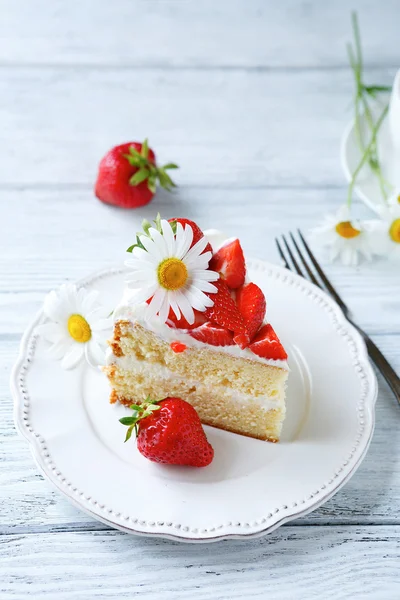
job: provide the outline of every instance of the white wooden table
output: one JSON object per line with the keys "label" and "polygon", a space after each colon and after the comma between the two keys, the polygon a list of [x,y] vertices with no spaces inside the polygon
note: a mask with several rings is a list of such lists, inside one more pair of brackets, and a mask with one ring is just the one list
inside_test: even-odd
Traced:
{"label": "white wooden table", "polygon": [[[233,598],[316,599],[366,598],[391,599],[400,598],[400,410],[380,377],[376,430],[368,455],[355,477],[332,499],[315,512],[259,540],[194,546],[129,536],[107,528],[69,505],[38,473],[25,442],[17,436],[13,424],[9,377],[22,333],[49,289],[121,260],[142,219],[159,211],[167,217],[181,215],[240,236],[248,254],[275,261],[274,234],[299,226],[306,230],[341,203],[347,191],[338,158],[341,133],[351,115],[352,79],[346,62],[345,43],[351,36],[348,2],[233,0],[74,0],[0,0],[0,414],[0,598],[150,598],[229,600]],[[180,190],[172,196],[162,192],[144,210],[125,212],[98,203],[92,192],[98,160],[109,147],[122,141],[141,140],[147,135],[161,160],[175,160],[181,167],[176,177]],[[400,273],[383,262],[352,269],[329,265],[329,273],[358,318],[398,371],[400,367]],[[376,1],[352,2],[359,12],[368,74],[373,82],[390,83],[399,64],[399,3],[395,0]]]}

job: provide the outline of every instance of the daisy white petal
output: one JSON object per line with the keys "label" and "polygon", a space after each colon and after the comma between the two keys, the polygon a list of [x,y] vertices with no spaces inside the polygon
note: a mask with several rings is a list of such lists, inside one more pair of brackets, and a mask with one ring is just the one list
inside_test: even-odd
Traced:
{"label": "daisy white petal", "polygon": [[217,281],[220,277],[219,273],[209,270],[199,270],[195,269],[197,270],[193,270],[192,275],[193,273],[193,278],[197,280],[212,281]]}
{"label": "daisy white petal", "polygon": [[68,370],[73,368],[79,363],[83,356],[84,352],[84,344],[73,344],[71,348],[67,351],[62,361],[61,365],[63,368]]}
{"label": "daisy white petal", "polygon": [[160,310],[166,294],[166,291],[159,288],[156,291],[150,303],[147,308],[145,315],[146,320],[150,320],[154,318]]}
{"label": "daisy white petal", "polygon": [[64,331],[64,327],[58,323],[50,322],[52,323],[48,323],[42,324],[36,327],[36,332],[40,335],[44,337],[48,341],[54,343],[58,342],[59,340],[63,338]]}
{"label": "daisy white petal", "polygon": [[211,298],[198,288],[194,286],[190,286],[190,291],[196,294],[197,298],[198,297],[207,309],[207,307],[211,307],[214,305],[214,301]]}
{"label": "daisy white petal", "polygon": [[170,306],[175,315],[178,320],[181,318],[181,312],[176,301],[175,296],[175,292],[168,292],[168,298]]}
{"label": "daisy white petal", "polygon": [[60,302],[59,297],[55,291],[51,291],[46,297],[44,303],[44,312],[48,317],[54,321],[59,322],[64,321],[68,314],[68,309]]}
{"label": "daisy white petal", "polygon": [[136,291],[132,297],[132,302],[135,304],[139,304],[145,302],[151,298],[154,294],[157,288],[156,284],[148,286],[136,290]]}
{"label": "daisy white petal", "polygon": [[92,340],[85,345],[85,356],[87,361],[90,365],[95,367],[100,365],[104,365],[105,361],[105,352],[101,347],[99,343],[94,340]]}
{"label": "daisy white petal", "polygon": [[181,250],[185,242],[185,234],[184,229],[181,223],[177,222],[176,225],[176,231],[175,242],[176,246],[175,253],[176,257],[181,258],[182,258],[182,255]]}
{"label": "daisy white petal", "polygon": [[91,323],[91,328],[92,332],[105,331],[103,330],[111,329],[113,324],[113,320],[112,317],[108,317],[110,318],[103,318],[97,319],[92,325]]}
{"label": "daisy white petal", "polygon": [[165,323],[168,317],[169,313],[170,306],[168,300],[168,293],[166,293],[163,299],[162,304],[159,310],[159,317],[162,323]]}
{"label": "daisy white petal", "polygon": [[84,314],[92,309],[92,308],[96,303],[99,295],[99,291],[93,290],[92,291],[88,293],[82,302],[81,306],[82,307],[78,307],[77,313],[81,312]]}
{"label": "daisy white petal", "polygon": [[49,353],[54,359],[58,360],[62,359],[68,350],[72,347],[73,343],[72,339],[69,336],[68,338],[64,337],[52,345],[49,349]]}
{"label": "daisy white petal", "polygon": [[[178,258],[182,259],[186,255],[189,250],[193,240],[193,229],[189,225],[185,225],[184,231],[180,245],[177,247],[175,255]],[[182,226],[180,223],[177,227]]]}
{"label": "daisy white petal", "polygon": [[216,287],[207,281],[194,279],[192,283],[193,285],[202,291],[206,292],[215,293],[218,291]]}
{"label": "daisy white petal", "polygon": [[154,256],[156,256],[158,261],[159,260],[169,256],[168,251],[167,245],[166,245],[164,236],[156,229],[150,228],[149,231],[152,237],[152,243],[151,250]]}
{"label": "daisy white petal", "polygon": [[[158,261],[162,259],[163,253],[160,248],[158,243],[155,243],[154,239],[142,235],[141,241],[148,255],[149,259],[153,258]],[[156,231],[151,229],[148,231]],[[156,234],[161,235],[157,231]]]}
{"label": "daisy white petal", "polygon": [[176,300],[180,310],[181,310],[182,314],[189,324],[193,324],[195,319],[193,309],[190,303],[182,292],[178,292],[176,296]]}
{"label": "daisy white petal", "polygon": [[204,312],[206,308],[206,306],[202,300],[202,296],[199,295],[203,292],[199,292],[196,288],[192,288],[185,291],[185,295],[188,300],[193,308],[196,310]]}
{"label": "daisy white petal", "polygon": [[171,225],[167,220],[161,220],[161,225],[164,239],[168,256],[174,256],[175,247],[175,243],[174,234],[172,230]]}
{"label": "daisy white petal", "polygon": [[198,256],[201,254],[207,245],[208,241],[206,237],[201,237],[197,242],[187,253],[185,258],[187,259],[185,260],[190,260],[190,259],[193,255]]}

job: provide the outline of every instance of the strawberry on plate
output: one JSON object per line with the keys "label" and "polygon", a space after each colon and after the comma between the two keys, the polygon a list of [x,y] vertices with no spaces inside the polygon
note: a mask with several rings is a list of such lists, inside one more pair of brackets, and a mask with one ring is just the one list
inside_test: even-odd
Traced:
{"label": "strawberry on plate", "polygon": [[244,320],[237,307],[226,284],[220,279],[212,283],[219,290],[210,296],[214,303],[212,307],[207,308],[204,314],[207,319],[237,334],[244,334],[245,338],[249,341]]}
{"label": "strawberry on plate", "polygon": [[226,243],[216,252],[211,260],[210,265],[211,269],[220,273],[221,278],[227,285],[231,289],[236,289],[244,284],[246,272],[245,260],[242,248],[238,239],[234,239]]}
{"label": "strawberry on plate", "polygon": [[[192,247],[202,238],[204,237],[204,233],[200,228],[194,221],[184,218],[174,218],[167,220],[171,223],[180,223],[184,228],[186,224],[192,228],[193,232],[193,240],[191,246]],[[212,246],[208,243],[202,254],[209,251],[212,253]]]}
{"label": "strawberry on plate", "polygon": [[156,192],[157,181],[164,188],[170,191],[175,185],[167,173],[167,169],[177,169],[177,164],[169,163],[161,167],[157,167],[155,155],[152,149],[148,147],[148,143],[146,139],[143,143],[130,142],[116,146],[109,150],[100,162],[98,174],[95,186],[95,193],[98,199],[103,202],[125,208],[136,208],[148,204]]}
{"label": "strawberry on plate", "polygon": [[[263,292],[256,284],[252,283],[245,284],[236,291],[236,304],[245,321],[247,332],[251,341],[262,324],[266,313],[266,300]],[[235,342],[239,343],[240,339],[237,341],[235,336]]]}
{"label": "strawberry on plate", "polygon": [[258,332],[254,339],[249,346],[250,351],[263,358],[277,360],[287,360],[287,354],[278,337],[274,330],[270,324],[265,324]]}
{"label": "strawberry on plate", "polygon": [[128,427],[125,442],[129,439],[134,429],[137,436],[137,446],[140,453],[151,461],[159,463],[200,467],[208,466],[213,461],[214,451],[207,439],[198,415],[195,409],[187,402],[179,398],[170,397],[160,401],[155,401],[148,398],[140,405],[132,404],[133,414],[129,417],[124,417],[119,421]]}
{"label": "strawberry on plate", "polygon": [[211,322],[207,322],[199,326],[189,332],[192,337],[197,340],[214,346],[228,346],[234,344],[233,337],[233,333],[221,326]]}

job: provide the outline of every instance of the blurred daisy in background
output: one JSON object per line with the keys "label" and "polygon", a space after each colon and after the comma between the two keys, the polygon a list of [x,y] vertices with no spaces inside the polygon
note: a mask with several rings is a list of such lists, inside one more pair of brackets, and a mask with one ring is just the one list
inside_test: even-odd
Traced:
{"label": "blurred daisy in background", "polygon": [[390,258],[400,260],[400,196],[396,195],[391,198],[387,206],[382,207],[379,212],[381,219],[372,221],[371,226],[373,233],[373,240],[374,252],[380,255],[388,256]]}
{"label": "blurred daisy in background", "polygon": [[371,260],[373,253],[373,248],[374,244],[372,239],[375,234],[373,228],[367,223],[358,222],[351,219],[350,212],[347,206],[342,206],[335,215],[328,215],[322,224],[311,231],[311,236],[313,240],[321,246],[327,248],[329,252],[329,256],[331,261],[338,259],[345,265],[350,266],[358,265],[360,256],[367,260]]}
{"label": "blurred daisy in background", "polygon": [[61,365],[64,369],[71,369],[84,359],[92,366],[104,365],[106,342],[112,324],[112,320],[109,315],[110,311],[98,304],[99,293],[95,291],[88,291],[83,288],[78,289],[74,284],[64,284],[57,290],[53,290],[47,296],[44,303],[44,313],[49,321],[36,328],[36,332],[52,344],[48,350],[56,360],[62,360]]}

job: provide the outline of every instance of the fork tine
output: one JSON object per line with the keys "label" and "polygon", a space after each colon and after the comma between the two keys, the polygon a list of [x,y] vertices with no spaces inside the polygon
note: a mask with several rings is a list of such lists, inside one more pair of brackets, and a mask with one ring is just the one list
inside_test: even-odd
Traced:
{"label": "fork tine", "polygon": [[320,283],[319,282],[316,278],[313,272],[310,268],[301,251],[292,233],[290,231],[290,236],[293,243],[300,258],[302,263],[306,270],[312,282],[319,287],[321,287]]}
{"label": "fork tine", "polygon": [[288,253],[296,271],[300,276],[304,277],[304,275],[290,248],[284,235],[282,235],[282,238]]}
{"label": "fork tine", "polygon": [[285,265],[285,267],[289,270],[291,270],[287,260],[284,254],[280,244],[278,238],[275,238],[276,246],[277,246],[278,252]]}
{"label": "fork tine", "polygon": [[326,288],[329,292],[334,298],[343,311],[347,312],[348,308],[334,288],[327,277],[314,256],[305,239],[300,230],[298,228],[298,234],[310,259],[323,282]]}

